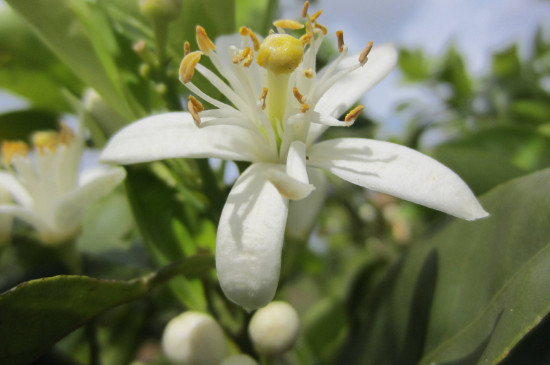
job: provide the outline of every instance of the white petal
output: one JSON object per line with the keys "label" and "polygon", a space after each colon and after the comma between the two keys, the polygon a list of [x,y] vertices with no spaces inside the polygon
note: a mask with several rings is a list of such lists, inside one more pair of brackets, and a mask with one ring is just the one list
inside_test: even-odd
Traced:
{"label": "white petal", "polygon": [[326,199],[328,185],[326,177],[321,170],[314,168],[308,168],[307,171],[311,182],[316,188],[307,198],[297,201],[291,201],[289,205],[289,212],[286,233],[289,237],[302,240],[307,238],[314,225],[315,225],[316,219]]}
{"label": "white petal", "polygon": [[30,206],[32,203],[32,199],[26,190],[11,174],[1,171],[0,172],[0,185],[4,187],[11,195],[13,197],[14,201],[23,206]]}
{"label": "white petal", "polygon": [[274,169],[270,169],[264,172],[264,174],[267,178],[277,189],[282,196],[288,199],[295,200],[300,200],[305,198],[311,194],[311,192],[315,190],[315,188],[312,184],[304,183],[290,176],[282,170]]}
{"label": "white petal", "polygon": [[288,200],[282,197],[278,191],[264,176],[264,172],[270,169],[278,168],[277,165],[256,163],[250,166],[237,180],[229,195],[221,215],[217,236],[216,251],[216,267],[220,284],[226,296],[231,300],[249,310],[261,307],[271,301],[275,294],[279,278],[282,244],[288,209]]}
{"label": "white petal", "polygon": [[0,216],[9,216],[17,218],[22,220],[32,226],[38,231],[41,236],[46,236],[52,230],[43,219],[30,209],[24,207],[13,205],[0,205]]}
{"label": "white petal", "polygon": [[421,153],[403,146],[387,142],[364,139],[344,138],[325,141],[314,145],[309,151],[309,163],[314,166],[322,167],[342,178],[351,182],[370,189],[388,194],[439,210],[463,219],[472,220],[484,217],[488,215],[480,205],[475,196],[461,178],[445,166],[431,158]]}
{"label": "white petal", "polygon": [[196,126],[190,114],[186,112],[173,112],[148,117],[131,124],[123,129],[113,136],[100,156],[100,161],[124,164],[146,162],[170,158],[205,158],[210,157],[224,159],[250,161],[254,160],[254,137],[247,131],[238,127],[224,125],[200,128]]}
{"label": "white petal", "polygon": [[[333,85],[320,99],[315,108],[316,112],[330,115],[337,118],[347,111],[369,90],[387,75],[394,67],[397,61],[397,51],[393,45],[389,44],[385,44],[373,48],[369,54],[367,63],[362,67],[350,73]],[[358,55],[352,55],[343,60],[338,69],[345,68],[358,63]]]}
{"label": "white petal", "polygon": [[57,201],[54,209],[56,226],[58,230],[72,231],[80,224],[86,210],[91,204],[110,193],[124,178],[126,174],[123,168],[118,167],[101,170],[102,172],[96,172],[93,178],[89,179],[85,184],[60,197]]}
{"label": "white petal", "polygon": [[287,162],[286,171],[288,175],[303,183],[307,184],[309,183],[308,176],[306,169],[306,147],[304,143],[300,141],[295,141],[291,143],[287,157]]}

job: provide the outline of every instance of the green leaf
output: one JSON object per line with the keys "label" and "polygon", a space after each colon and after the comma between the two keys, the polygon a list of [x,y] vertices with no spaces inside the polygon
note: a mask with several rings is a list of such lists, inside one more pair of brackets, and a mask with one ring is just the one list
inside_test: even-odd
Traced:
{"label": "green leaf", "polygon": [[175,264],[166,267],[151,275],[129,281],[101,280],[84,276],[59,276],[29,281],[14,288],[0,296],[0,342],[3,348],[0,354],[0,364],[27,364],[49,348],[60,339],[96,316],[116,306],[147,296],[152,289],[179,275],[189,275],[202,272],[214,266],[212,256],[201,255],[186,259]]}
{"label": "green leaf", "polygon": [[40,130],[59,130],[59,123],[56,114],[48,111],[31,109],[29,110],[16,111],[0,114],[0,140],[19,140],[28,141],[29,136],[34,132]]}
{"label": "green leaf", "polygon": [[[184,257],[184,243],[179,241],[174,230],[174,221],[183,214],[183,203],[176,198],[175,189],[166,185],[166,183],[153,174],[144,166],[126,166],[127,176],[125,181],[129,200],[137,224],[144,239],[146,245],[153,259],[159,267]],[[203,287],[199,281],[179,278],[171,283],[174,294],[188,307],[195,310],[206,310],[206,303]],[[187,221],[181,217],[181,221]]]}
{"label": "green leaf", "polygon": [[482,197],[481,202],[491,217],[474,222],[456,220],[426,241],[413,245],[405,257],[397,263],[375,290],[369,294],[369,302],[365,309],[365,319],[351,335],[343,356],[346,364],[495,364],[503,359],[518,342],[550,312],[550,289],[547,280],[550,274],[550,194],[548,187],[550,168],[500,185]]}
{"label": "green leaf", "polygon": [[64,88],[78,94],[83,86],[76,76],[55,57],[31,31],[27,25],[8,7],[2,7],[0,13],[0,85],[4,88],[29,100],[34,107],[51,110],[57,112],[70,111],[69,106],[64,99],[60,89]]}
{"label": "green leaf", "polygon": [[416,82],[423,81],[428,78],[430,74],[428,61],[421,50],[413,50],[401,49],[399,52],[398,64],[400,69],[403,73],[407,81],[411,81]]}
{"label": "green leaf", "polygon": [[112,107],[129,120],[134,119],[141,114],[140,108],[135,102],[124,85],[114,60],[115,55],[118,51],[115,39],[107,19],[94,3],[72,0],[46,0],[37,2],[33,0],[7,0],[8,4],[22,16],[33,28],[39,36],[66,65],[88,85],[94,88]]}
{"label": "green leaf", "polygon": [[438,146],[433,153],[434,158],[446,165],[462,177],[476,194],[481,194],[499,184],[514,178],[542,168],[550,167],[550,138],[532,129],[512,126],[505,126],[485,129],[471,135]]}

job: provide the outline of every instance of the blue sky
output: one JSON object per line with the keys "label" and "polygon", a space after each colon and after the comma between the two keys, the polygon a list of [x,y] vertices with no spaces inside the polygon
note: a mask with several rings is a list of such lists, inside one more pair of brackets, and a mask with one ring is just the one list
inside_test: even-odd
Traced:
{"label": "blue sky", "polygon": [[[388,42],[411,48],[420,47],[435,56],[441,53],[451,44],[456,45],[462,52],[471,71],[480,74],[487,70],[491,54],[513,43],[519,42],[521,53],[526,54],[530,51],[531,39],[538,26],[542,25],[546,34],[550,36],[550,1],[534,0],[339,0],[320,0],[312,7],[313,11],[324,9],[320,22],[328,27],[332,35],[338,28],[344,31],[345,39],[351,51],[359,52],[369,40],[377,44]],[[418,90],[403,87],[399,82],[399,76],[395,71],[368,94],[364,101],[369,113],[385,123],[380,130],[382,135],[399,134],[402,130],[406,121],[392,111],[394,106],[401,101],[412,96],[418,96]],[[300,12],[301,2],[294,0],[282,0],[285,16],[291,17]]]}

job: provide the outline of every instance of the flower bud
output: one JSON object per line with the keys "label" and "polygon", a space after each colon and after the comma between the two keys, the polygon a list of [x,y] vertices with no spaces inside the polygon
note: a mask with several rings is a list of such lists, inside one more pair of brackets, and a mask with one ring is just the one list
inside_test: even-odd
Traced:
{"label": "flower bud", "polygon": [[271,355],[277,355],[285,352],[292,348],[297,338],[299,327],[299,321],[298,314],[292,306],[285,302],[275,301],[260,309],[254,314],[249,325],[248,331],[255,348],[260,354]]}
{"label": "flower bud", "polygon": [[140,9],[143,15],[150,19],[154,21],[170,21],[175,19],[179,16],[181,9],[181,0],[140,0]]}
{"label": "flower bud", "polygon": [[228,350],[223,331],[216,321],[208,315],[199,312],[187,311],[169,321],[164,331],[162,342],[162,346],[165,354],[169,360],[175,364],[196,365],[218,365],[228,354]]}
{"label": "flower bud", "polygon": [[239,354],[237,355],[233,355],[224,359],[224,361],[219,365],[258,365],[258,364],[254,359],[247,355]]}

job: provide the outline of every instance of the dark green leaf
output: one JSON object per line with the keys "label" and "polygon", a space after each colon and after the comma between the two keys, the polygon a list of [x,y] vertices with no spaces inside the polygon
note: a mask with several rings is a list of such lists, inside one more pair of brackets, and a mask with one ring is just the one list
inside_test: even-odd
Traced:
{"label": "dark green leaf", "polygon": [[40,110],[33,110],[31,109],[0,114],[0,140],[17,140],[28,141],[29,136],[34,132],[40,130],[59,130],[59,122],[56,114],[51,112]]}
{"label": "dark green leaf", "polygon": [[502,360],[519,341],[548,314],[550,307],[550,287],[546,284],[550,273],[550,192],[548,188],[550,173],[548,169],[509,182],[492,190],[481,199],[484,208],[491,213],[491,217],[474,222],[455,221],[428,240],[413,246],[405,257],[393,268],[371,296],[372,300],[365,308],[365,320],[351,336],[343,357],[350,364],[494,364]]}
{"label": "dark green leaf", "polygon": [[101,280],[83,276],[59,276],[29,281],[14,288],[0,296],[0,341],[2,348],[0,355],[0,363],[13,365],[29,363],[63,337],[96,316],[116,306],[144,297],[155,287],[162,284],[178,275],[189,275],[202,272],[213,266],[213,258],[209,256],[196,256],[166,267],[149,276],[129,281]]}

